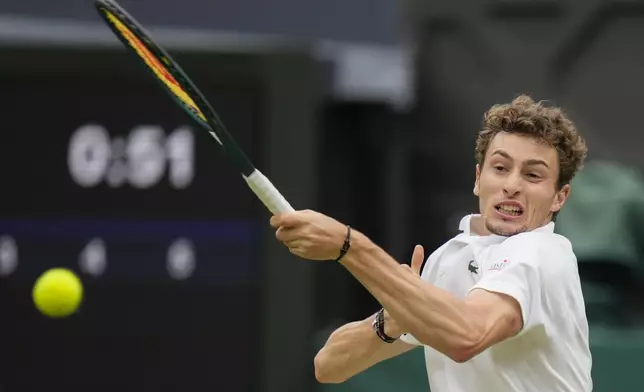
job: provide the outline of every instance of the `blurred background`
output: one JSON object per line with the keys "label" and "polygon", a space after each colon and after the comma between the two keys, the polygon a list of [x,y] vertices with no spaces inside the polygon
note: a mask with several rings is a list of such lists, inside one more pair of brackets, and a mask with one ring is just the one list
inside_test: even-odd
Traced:
{"label": "blurred background", "polygon": [[[180,111],[103,24],[89,0],[0,0],[0,101],[2,109],[0,156],[0,391],[8,392],[52,390],[79,391],[374,392],[428,390],[422,349],[381,364],[341,385],[317,385],[312,358],[334,328],[376,312],[379,304],[343,269],[332,263],[301,262],[282,248],[268,224],[269,215],[211,140]],[[433,249],[456,233],[459,218],[475,211],[473,147],[483,111],[522,92],[564,106],[588,140],[590,155],[586,169],[575,180],[571,199],[560,215],[556,230],[570,238],[577,252],[591,326],[595,392],[642,391],[644,374],[638,365],[644,352],[643,292],[644,246],[644,195],[641,106],[644,101],[644,3],[632,0],[454,0],[448,1],[394,0],[229,0],[123,0],[119,3],[150,30],[198,84],[245,150],[296,208],[314,208],[358,228],[402,262],[407,263],[415,243]],[[43,271],[56,266],[70,267],[82,278],[86,293],[80,312],[63,320],[48,319],[36,311],[31,299],[32,284]]]}

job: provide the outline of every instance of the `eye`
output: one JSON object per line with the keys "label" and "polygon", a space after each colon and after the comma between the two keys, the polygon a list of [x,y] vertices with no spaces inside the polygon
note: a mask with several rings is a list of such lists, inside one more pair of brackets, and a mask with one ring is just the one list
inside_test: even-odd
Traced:
{"label": "eye", "polygon": [[527,176],[528,177],[531,179],[538,179],[541,177],[536,173],[528,173]]}
{"label": "eye", "polygon": [[494,165],[493,168],[495,171],[500,172],[505,171],[505,168],[501,165]]}

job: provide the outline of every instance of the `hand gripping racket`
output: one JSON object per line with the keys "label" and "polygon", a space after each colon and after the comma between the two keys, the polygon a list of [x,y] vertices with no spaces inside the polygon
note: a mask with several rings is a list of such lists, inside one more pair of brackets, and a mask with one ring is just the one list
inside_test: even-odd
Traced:
{"label": "hand gripping racket", "polygon": [[125,46],[132,50],[155,78],[174,100],[182,108],[202,127],[212,136],[236,166],[251,189],[270,211],[274,214],[293,211],[292,207],[266,176],[257,170],[228,132],[216,113],[206,99],[176,62],[159,46],[152,39],[139,23],[132,18],[126,11],[113,0],[95,0],[95,5],[100,15],[115,34]]}

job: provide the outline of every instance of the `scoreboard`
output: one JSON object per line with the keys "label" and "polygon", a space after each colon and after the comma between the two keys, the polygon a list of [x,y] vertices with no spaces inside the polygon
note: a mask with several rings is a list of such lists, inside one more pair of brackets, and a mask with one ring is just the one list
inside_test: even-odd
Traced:
{"label": "scoreboard", "polygon": [[[2,201],[0,205],[0,273],[21,275],[22,270],[36,272],[52,264],[75,260],[82,271],[94,275],[106,273],[106,278],[128,279],[136,275],[138,269],[153,271],[160,266],[176,278],[185,277],[201,263],[203,273],[195,275],[195,279],[211,280],[208,271],[223,278],[228,271],[218,271],[207,258],[217,258],[215,250],[239,246],[247,251],[235,254],[238,259],[250,251],[253,221],[258,213],[257,201],[233,167],[223,158],[218,146],[192,125],[190,121],[155,84],[139,81],[119,80],[117,75],[27,75],[1,79],[0,102],[5,109],[3,140],[0,144],[0,163],[3,173]],[[212,86],[210,98],[242,144],[252,151],[254,133],[260,124],[253,114],[259,111],[259,93],[230,86]],[[30,253],[50,246],[48,259],[30,259]],[[248,262],[233,263],[230,273],[234,274]],[[110,263],[110,254],[121,254],[118,262]],[[143,261],[131,260],[134,255]]]}
{"label": "scoreboard", "polygon": [[[29,62],[0,72],[0,105],[3,109],[0,138],[0,308],[2,312],[0,366],[5,370],[0,377],[0,386],[9,391],[63,388],[67,391],[143,391],[254,390],[253,380],[258,363],[259,305],[262,257],[259,246],[260,229],[268,224],[261,205],[209,135],[199,129],[123,51],[108,54],[127,65],[103,68],[86,56],[76,62],[57,66],[54,58],[43,59],[38,67]],[[250,157],[257,158],[262,125],[263,91],[258,83],[213,81],[206,72],[196,72],[193,77]],[[67,319],[50,320],[37,313],[29,294],[36,277],[50,267],[69,267],[80,275],[87,293],[79,313]]]}

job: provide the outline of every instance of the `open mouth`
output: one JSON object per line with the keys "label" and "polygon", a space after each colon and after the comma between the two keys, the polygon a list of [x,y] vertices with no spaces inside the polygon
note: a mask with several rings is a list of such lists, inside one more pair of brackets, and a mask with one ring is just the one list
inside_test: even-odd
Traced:
{"label": "open mouth", "polygon": [[523,208],[520,204],[516,203],[501,203],[497,205],[496,204],[495,208],[500,214],[505,215],[511,217],[520,217],[523,213]]}

